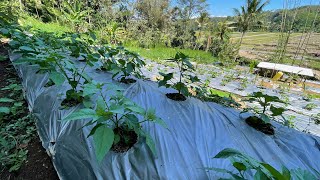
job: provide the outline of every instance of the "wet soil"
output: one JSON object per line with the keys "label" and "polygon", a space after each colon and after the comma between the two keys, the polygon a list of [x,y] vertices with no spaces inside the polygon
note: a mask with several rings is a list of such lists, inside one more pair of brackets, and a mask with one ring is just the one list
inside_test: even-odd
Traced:
{"label": "wet soil", "polygon": [[137,81],[135,79],[127,78],[123,78],[119,81],[122,83],[129,84],[135,83]]}
{"label": "wet soil", "polygon": [[262,120],[259,118],[254,116],[250,116],[252,117],[249,117],[245,120],[248,125],[259,131],[264,133],[265,134],[270,135],[274,135],[275,132],[273,127],[270,123],[266,123]]}
{"label": "wet soil", "polygon": [[112,146],[111,149],[113,151],[117,153],[122,153],[126,152],[136,143],[138,139],[138,135],[132,130],[126,130],[125,128],[122,127],[114,129],[114,133],[119,135],[120,137],[120,141]]}
{"label": "wet soil", "polygon": [[167,93],[166,96],[170,99],[177,101],[185,101],[186,99],[187,98],[183,95],[178,93]]}

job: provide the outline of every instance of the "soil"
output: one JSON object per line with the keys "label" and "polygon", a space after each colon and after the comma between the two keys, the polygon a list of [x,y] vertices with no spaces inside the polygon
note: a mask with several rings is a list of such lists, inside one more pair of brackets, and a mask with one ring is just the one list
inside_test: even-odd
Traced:
{"label": "soil", "polygon": [[263,120],[255,116],[251,116],[249,117],[245,120],[247,124],[255,129],[264,133],[265,134],[270,135],[274,135],[274,130],[273,126],[269,123],[264,123]]}
{"label": "soil", "polygon": [[[83,101],[83,97],[78,94],[79,93],[74,91],[74,90],[71,89],[66,92],[67,96],[67,98],[62,101],[61,106],[66,108],[71,107],[73,107],[77,105],[82,103]],[[81,93],[81,92],[82,91],[78,92]]]}
{"label": "soil", "polygon": [[81,103],[79,100],[75,99],[64,99],[61,104],[62,107],[73,107]]}
{"label": "soil", "polygon": [[114,133],[120,135],[120,141],[117,143],[112,145],[111,150],[117,153],[122,153],[126,152],[136,143],[138,139],[138,135],[132,130],[125,130],[127,129],[123,127],[119,127],[119,128],[114,129]]}
{"label": "soil", "polygon": [[167,93],[166,96],[170,99],[177,101],[185,101],[186,99],[187,98],[183,95],[179,93]]}
{"label": "soil", "polygon": [[47,154],[45,150],[42,146],[40,141],[38,137],[37,137],[29,143],[27,144],[28,155],[27,159],[24,165],[22,166],[18,172],[12,173],[6,171],[2,174],[0,174],[0,180],[59,180],[58,176],[53,166],[50,158]]}
{"label": "soil", "polygon": [[137,81],[135,79],[129,78],[123,78],[119,81],[122,83],[129,84],[134,83]]}
{"label": "soil", "polygon": [[[20,145],[26,146],[27,151],[28,149],[27,159],[20,169],[16,172],[9,172],[7,168],[0,172],[0,180],[21,180],[19,179],[28,180],[57,180],[59,179],[55,170],[53,166],[50,158],[47,154],[40,141],[38,136],[35,136],[29,143]],[[10,82],[6,80],[13,77],[19,78],[14,70],[10,61],[7,59],[0,62],[0,87],[6,87]],[[8,56],[8,52],[5,47],[8,45],[0,43],[0,55],[4,56]],[[7,68],[11,68],[8,72]],[[28,104],[24,103],[25,107]],[[29,114],[26,111],[25,114]]]}

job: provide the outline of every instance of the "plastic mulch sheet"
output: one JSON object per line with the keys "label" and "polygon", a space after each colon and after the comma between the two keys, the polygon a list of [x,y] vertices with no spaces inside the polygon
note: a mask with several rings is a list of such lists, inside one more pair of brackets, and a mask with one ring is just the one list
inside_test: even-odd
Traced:
{"label": "plastic mulch sheet", "polygon": [[[48,79],[48,75],[42,74],[36,74],[37,66],[19,65],[15,67],[21,77],[30,110],[37,118],[37,127],[43,146],[52,158],[60,179],[214,179],[225,176],[214,171],[206,171],[205,168],[210,167],[224,168],[235,171],[228,160],[211,158],[224,148],[235,148],[261,161],[266,162],[279,169],[284,165],[289,169],[300,168],[313,172],[313,168],[320,172],[320,138],[315,136],[302,133],[275,123],[276,131],[275,136],[268,136],[249,127],[239,115],[239,111],[212,103],[202,102],[192,97],[183,102],[177,102],[166,98],[165,93],[175,91],[171,89],[159,88],[155,82],[140,80],[130,86],[120,85],[126,88],[126,96],[144,108],[155,108],[157,115],[167,123],[169,131],[158,125],[151,123],[143,124],[143,129],[151,135],[155,142],[157,153],[157,157],[153,155],[142,138],[126,153],[118,154],[111,151],[107,154],[102,163],[98,163],[94,153],[93,138],[86,138],[90,131],[91,127],[80,128],[85,124],[86,120],[66,122],[60,120],[79,107],[72,108],[67,110],[59,109],[64,95],[68,87],[67,83],[61,86],[44,87]],[[86,72],[97,82],[112,82],[110,74],[100,71],[96,71],[93,67]],[[17,57],[11,56],[12,62]]]}

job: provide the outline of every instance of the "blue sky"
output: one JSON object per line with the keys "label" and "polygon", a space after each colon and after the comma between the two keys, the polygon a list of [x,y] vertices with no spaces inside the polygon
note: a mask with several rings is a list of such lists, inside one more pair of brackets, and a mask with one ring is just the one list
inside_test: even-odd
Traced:
{"label": "blue sky", "polygon": [[[209,5],[209,13],[213,16],[226,16],[233,15],[233,8],[239,8],[240,6],[245,4],[245,0],[207,0],[207,1]],[[283,8],[283,4],[284,0],[271,0],[269,4],[266,8],[266,10],[272,10],[279,9]],[[302,6],[303,5],[318,4],[319,4],[319,0],[300,0],[302,2],[298,5]],[[295,0],[287,0],[290,2],[295,2]],[[291,7],[293,6],[291,3]],[[297,1],[297,2],[300,1],[298,0]]]}

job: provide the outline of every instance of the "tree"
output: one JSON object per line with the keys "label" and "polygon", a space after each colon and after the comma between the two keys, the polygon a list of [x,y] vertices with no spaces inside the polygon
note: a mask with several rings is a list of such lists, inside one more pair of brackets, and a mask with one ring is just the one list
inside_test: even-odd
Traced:
{"label": "tree", "polygon": [[240,41],[240,46],[242,43],[242,41],[245,34],[249,28],[252,22],[255,20],[256,16],[262,12],[264,7],[268,4],[270,0],[266,0],[264,3],[262,0],[246,0],[246,5],[241,7],[240,9],[234,9],[234,12],[237,17],[237,21],[239,29],[242,33]]}
{"label": "tree", "polygon": [[179,5],[179,9],[180,7],[183,18],[189,20],[197,16],[201,13],[205,11],[207,7],[207,5],[206,0],[177,0],[177,1]]}

